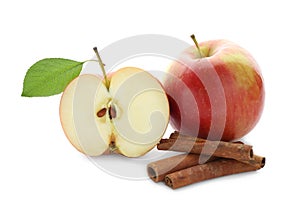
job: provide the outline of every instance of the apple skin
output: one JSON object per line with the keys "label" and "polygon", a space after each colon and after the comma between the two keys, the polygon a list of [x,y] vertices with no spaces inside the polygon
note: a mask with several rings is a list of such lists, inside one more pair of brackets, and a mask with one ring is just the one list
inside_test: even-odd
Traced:
{"label": "apple skin", "polygon": [[198,43],[202,54],[202,59],[198,50],[195,45],[187,49],[182,53],[179,59],[173,62],[168,70],[168,73],[163,84],[169,100],[170,106],[170,121],[173,128],[187,135],[195,135],[202,138],[207,138],[213,140],[229,141],[241,138],[251,131],[260,119],[263,109],[265,96],[263,79],[258,65],[252,56],[244,49],[232,42],[225,40],[214,40]]}

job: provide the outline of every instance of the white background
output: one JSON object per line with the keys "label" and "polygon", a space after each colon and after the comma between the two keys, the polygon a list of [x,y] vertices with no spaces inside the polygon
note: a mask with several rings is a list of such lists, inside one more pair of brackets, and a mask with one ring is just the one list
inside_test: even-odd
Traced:
{"label": "white background", "polygon": [[[252,210],[275,209],[296,210],[300,208],[298,200],[299,194],[299,127],[300,107],[299,56],[299,9],[297,1],[235,1],[231,0],[223,1],[183,1],[179,3],[172,1],[90,1],[55,1],[13,0],[1,1],[0,5],[1,101],[0,117],[1,123],[0,144],[0,210],[101,210],[105,209],[122,210],[172,210],[210,209],[215,210]],[[111,176],[97,168],[85,157],[71,147],[64,135],[60,125],[58,111],[60,95],[47,98],[21,98],[23,79],[28,68],[37,60],[48,57],[61,57],[81,61],[93,57],[92,47],[96,45],[100,48],[125,37],[147,33],[152,33],[169,35],[192,43],[188,35],[195,33],[199,41],[220,38],[232,40],[249,50],[260,64],[266,84],[266,100],[264,113],[258,125],[245,139],[253,145],[256,153],[267,156],[267,163],[264,169],[254,172],[220,178],[196,184],[175,191],[161,184],[156,184],[149,180],[139,181],[126,180]]]}

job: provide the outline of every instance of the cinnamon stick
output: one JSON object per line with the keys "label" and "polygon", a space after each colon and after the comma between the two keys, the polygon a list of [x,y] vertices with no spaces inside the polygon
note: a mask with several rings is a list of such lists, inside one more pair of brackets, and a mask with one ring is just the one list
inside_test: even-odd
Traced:
{"label": "cinnamon stick", "polygon": [[[169,138],[175,139],[180,138],[182,138],[192,140],[202,141],[206,141],[206,139],[199,138],[185,135],[183,134],[181,134],[177,131],[173,131],[175,132],[171,133]],[[235,143],[244,144],[243,142],[239,141],[234,141],[229,143]]]}
{"label": "cinnamon stick", "polygon": [[226,158],[230,158],[241,161],[247,161],[253,159],[253,153],[252,146],[244,144],[239,143],[235,143],[220,141],[211,141],[198,138],[192,138],[181,136],[176,137],[178,138],[162,139],[157,146],[157,149],[162,150],[168,150],[198,154],[210,155],[213,156]]}
{"label": "cinnamon stick", "polygon": [[211,161],[215,159],[215,157],[209,157],[211,158],[205,157],[201,157],[200,155],[194,154],[181,154],[153,162],[148,164],[147,167],[148,176],[155,182],[158,182],[163,181],[166,175],[174,172],[177,171],[188,168],[192,166],[198,165],[200,163]]}
{"label": "cinnamon stick", "polygon": [[263,168],[265,165],[265,159],[266,161],[265,157],[260,156],[256,155],[253,155],[253,159],[240,161],[246,164],[251,165],[257,168],[258,169]]}
{"label": "cinnamon stick", "polygon": [[[255,166],[258,168],[260,168],[264,167],[265,163],[265,157],[263,157],[256,155],[253,154],[253,150],[252,149],[250,159],[240,159],[242,160],[237,159],[238,160],[247,164]],[[206,142],[207,140],[195,137],[188,136],[181,134],[177,131],[175,131],[170,135],[170,139],[177,139],[181,140],[181,139],[194,141],[201,142]],[[234,144],[244,144],[244,143],[240,141],[235,141],[237,142],[226,142],[224,143],[229,143],[229,145]],[[237,158],[231,157],[234,159],[236,159]],[[246,146],[247,147],[250,145]],[[204,153],[203,151],[202,154]],[[230,156],[229,158],[231,158]]]}
{"label": "cinnamon stick", "polygon": [[174,189],[175,189],[191,184],[209,179],[239,173],[257,170],[257,167],[243,163],[233,159],[228,159],[222,158],[224,159],[219,159],[214,161],[203,164],[201,164],[171,173],[165,176],[165,184]]}

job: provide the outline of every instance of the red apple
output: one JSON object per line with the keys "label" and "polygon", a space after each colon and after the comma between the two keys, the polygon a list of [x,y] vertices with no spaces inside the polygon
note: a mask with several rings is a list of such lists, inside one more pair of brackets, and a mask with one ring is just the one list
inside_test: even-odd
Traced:
{"label": "red apple", "polygon": [[213,140],[219,140],[228,141],[240,138],[250,132],[255,126],[259,120],[263,109],[265,92],[263,81],[259,66],[252,56],[244,49],[236,44],[226,40],[215,40],[198,43],[193,34],[192,37],[196,46],[192,46],[184,51],[178,60],[174,61],[168,70],[168,73],[163,84],[168,96],[170,104],[171,125],[182,133],[188,135],[192,135]]}

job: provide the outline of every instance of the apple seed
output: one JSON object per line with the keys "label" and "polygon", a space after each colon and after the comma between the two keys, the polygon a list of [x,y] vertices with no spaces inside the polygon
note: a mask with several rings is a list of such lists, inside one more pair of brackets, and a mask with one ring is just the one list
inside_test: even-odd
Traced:
{"label": "apple seed", "polygon": [[116,110],[114,105],[111,105],[109,109],[109,117],[110,119],[115,118],[116,118]]}
{"label": "apple seed", "polygon": [[106,113],[107,109],[105,108],[101,109],[101,110],[97,112],[97,117],[99,117],[99,118],[104,116]]}

